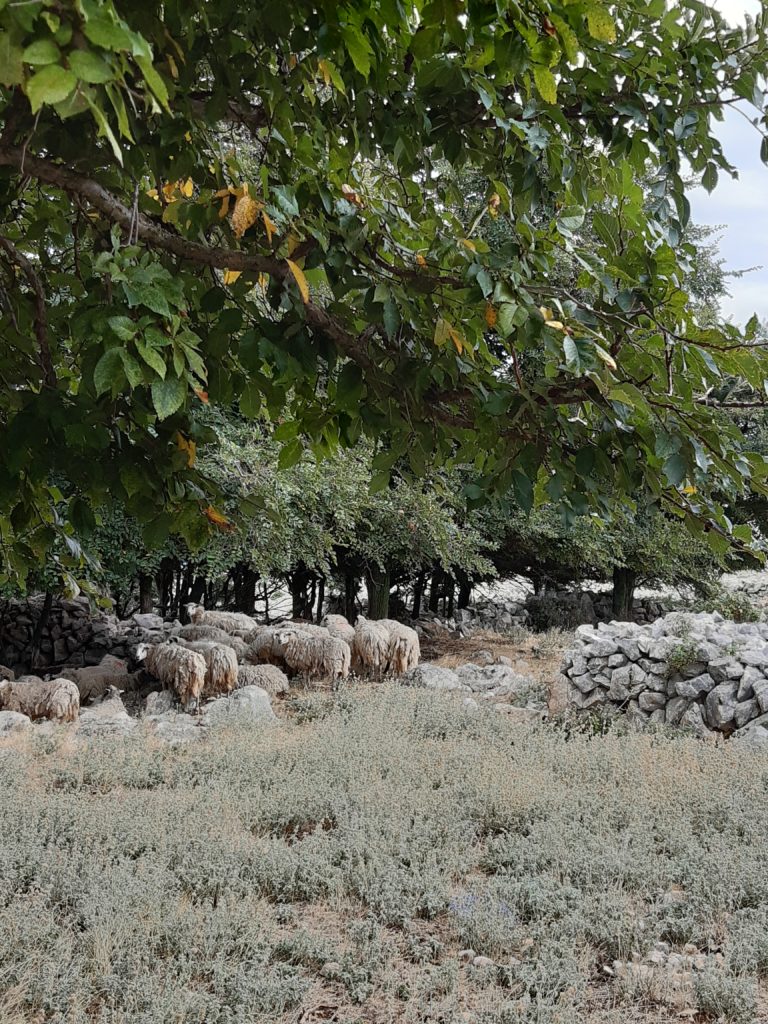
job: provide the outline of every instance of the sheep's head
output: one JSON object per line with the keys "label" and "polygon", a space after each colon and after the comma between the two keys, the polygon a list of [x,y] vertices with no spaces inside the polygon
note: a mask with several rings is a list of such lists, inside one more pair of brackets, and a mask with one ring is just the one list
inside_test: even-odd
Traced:
{"label": "sheep's head", "polygon": [[135,656],[136,661],[140,662],[145,660],[149,650],[149,644],[143,642],[138,644],[136,649]]}
{"label": "sheep's head", "polygon": [[0,710],[4,707],[10,695],[12,687],[11,681],[3,679],[0,682]]}

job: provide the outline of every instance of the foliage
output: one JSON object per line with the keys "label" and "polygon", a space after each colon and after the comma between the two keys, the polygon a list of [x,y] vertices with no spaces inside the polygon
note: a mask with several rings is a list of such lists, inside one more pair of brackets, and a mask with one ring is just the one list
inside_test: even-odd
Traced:
{"label": "foliage", "polygon": [[[765,61],[764,18],[735,30],[713,9],[692,0],[669,7],[661,0],[473,3],[465,12],[453,4],[279,3],[65,0],[55,5],[10,2],[0,8],[0,260],[3,348],[0,357],[0,539],[3,575],[24,578],[60,535],[87,537],[95,525],[92,509],[111,496],[139,521],[152,544],[178,530],[193,549],[222,524],[216,488],[194,460],[207,428],[199,415],[205,404],[239,403],[241,413],[279,422],[282,467],[298,462],[305,444],[322,457],[368,433],[386,441],[374,458],[375,486],[384,487],[391,467],[404,458],[417,475],[435,458],[473,466],[476,495],[513,488],[522,508],[547,499],[576,513],[645,491],[723,548],[732,536],[721,500],[763,483],[766,462],[744,450],[735,426],[714,425],[706,396],[726,373],[760,388],[767,374],[765,351],[732,327],[699,326],[683,286],[688,205],[680,169],[689,165],[709,189],[731,168],[710,128],[733,95],[764,108],[758,78]],[[455,175],[466,170],[483,177],[479,208],[471,221],[454,213],[462,202]],[[551,282],[551,272],[564,249],[579,266],[578,293]],[[483,236],[497,218],[509,218],[511,237],[500,260]],[[595,244],[581,245],[577,233],[587,209],[600,205]],[[57,509],[56,479],[70,486],[65,517]],[[747,523],[732,530],[740,544],[752,539]],[[647,204],[638,180],[652,181],[653,204]],[[519,365],[532,353],[535,372],[524,378]]]}
{"label": "foliage", "polygon": [[[325,700],[326,716],[304,724],[287,721],[275,730],[233,729],[181,749],[170,749],[143,732],[79,744],[57,734],[12,740],[0,749],[4,788],[0,811],[0,940],[4,949],[0,1015],[26,1023],[44,1016],[85,1024],[100,1014],[128,1024],[236,1020],[283,1024],[314,1012],[328,987],[324,964],[338,964],[332,1003],[341,1019],[455,1020],[464,1015],[491,1024],[583,1024],[595,1009],[595,977],[601,977],[608,1006],[623,995],[602,969],[666,940],[677,953],[689,942],[710,955],[695,997],[686,1006],[661,1004],[653,1011],[665,1020],[683,1010],[722,1014],[724,1021],[743,1021],[749,986],[766,979],[766,792],[763,751],[711,746],[685,737],[562,734],[558,729],[522,731],[496,712],[472,713],[431,693],[382,686]],[[627,994],[614,1012],[600,1005],[594,1019],[623,1023],[636,1011]],[[491,969],[460,963],[458,953],[468,945],[495,962]],[[712,885],[712,862],[728,866],[719,885]]]}

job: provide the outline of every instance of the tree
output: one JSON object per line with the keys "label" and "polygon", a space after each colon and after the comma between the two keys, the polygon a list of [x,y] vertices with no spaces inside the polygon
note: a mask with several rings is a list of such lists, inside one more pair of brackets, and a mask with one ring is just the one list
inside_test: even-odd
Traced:
{"label": "tree", "polygon": [[[707,391],[726,372],[761,387],[768,374],[765,350],[734,329],[698,325],[685,293],[678,245],[689,216],[680,170],[686,160],[708,188],[732,169],[710,127],[725,105],[737,99],[763,105],[758,75],[765,64],[764,18],[734,30],[712,9],[692,0],[670,8],[661,0],[470,4],[278,3],[63,0],[55,6],[5,3],[0,10],[0,260],[3,343],[0,360],[0,543],[3,576],[23,579],[56,543],[74,542],[94,529],[93,507],[116,497],[156,544],[176,530],[193,549],[225,524],[218,489],[195,462],[195,447],[205,439],[204,405],[237,403],[244,416],[279,421],[282,468],[298,462],[305,444],[322,458],[366,434],[384,441],[374,463],[374,487],[386,487],[391,467],[405,458],[416,475],[435,459],[473,465],[480,491],[513,489],[522,508],[548,499],[578,513],[642,491],[719,546],[752,540],[747,524],[731,530],[721,497],[764,487],[765,460],[744,450],[735,425],[713,427]],[[471,221],[457,215],[456,171],[481,174],[485,185]],[[508,217],[515,228],[501,266],[482,235],[497,217]],[[550,282],[551,270],[563,249],[581,266],[578,293]],[[584,249],[574,234],[595,205],[597,244]],[[649,208],[635,179],[654,177],[657,202]],[[537,352],[537,373],[524,380],[519,363]],[[61,572],[76,569],[76,545]]]}

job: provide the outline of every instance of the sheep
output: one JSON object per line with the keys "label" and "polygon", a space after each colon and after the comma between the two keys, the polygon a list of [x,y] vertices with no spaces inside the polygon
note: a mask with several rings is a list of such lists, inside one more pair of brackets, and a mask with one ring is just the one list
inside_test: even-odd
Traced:
{"label": "sheep", "polygon": [[73,681],[77,686],[79,691],[81,704],[87,700],[103,696],[111,686],[123,691],[132,691],[137,689],[141,682],[141,672],[128,673],[126,662],[112,655],[106,655],[98,665],[78,668],[70,668],[62,671],[61,677]]}
{"label": "sheep", "polygon": [[189,604],[187,608],[192,624],[217,627],[232,635],[235,631],[252,630],[257,626],[256,620],[249,616],[241,613],[205,609],[200,605]]}
{"label": "sheep", "polygon": [[139,644],[135,657],[140,661],[146,659],[146,669],[166,687],[173,689],[186,711],[196,706],[204,689],[207,666],[202,654],[178,644],[165,642],[157,645]]}
{"label": "sheep", "polygon": [[386,671],[399,676],[419,664],[420,656],[420,646],[418,634],[415,630],[396,620],[386,619],[381,619],[376,622],[388,632],[388,646]]}
{"label": "sheep", "polygon": [[76,684],[71,680],[60,678],[45,682],[37,676],[27,675],[15,680],[0,680],[0,709],[18,712],[34,720],[43,719],[59,722],[74,722],[78,717],[80,706],[80,696]]}
{"label": "sheep", "polygon": [[322,624],[328,631],[331,635],[343,640],[351,645],[353,643],[355,634],[354,628],[344,616],[339,614],[327,614],[324,618]]}
{"label": "sheep", "polygon": [[359,615],[355,628],[355,636],[352,647],[352,667],[357,675],[370,675],[377,679],[381,679],[389,660],[390,635],[388,630],[377,621],[370,621]]}
{"label": "sheep", "polygon": [[234,651],[238,661],[244,660],[248,652],[248,647],[241,637],[227,632],[219,627],[208,625],[187,624],[180,629],[175,635],[180,639],[192,641],[211,641],[231,647]]}
{"label": "sheep", "polygon": [[191,641],[183,640],[179,642],[189,650],[197,652],[205,659],[206,669],[203,696],[212,697],[230,693],[237,685],[238,667],[237,659],[234,651],[230,646],[207,640]]}
{"label": "sheep", "polygon": [[284,648],[287,637],[299,633],[323,639],[329,638],[330,634],[328,630],[320,626],[304,622],[295,622],[287,620],[271,626],[259,626],[246,635],[245,641],[249,649],[245,659],[249,662],[256,664],[268,663],[280,666],[285,666]]}
{"label": "sheep", "polygon": [[291,671],[308,679],[317,679],[328,678],[332,680],[345,679],[349,674],[351,655],[350,647],[344,640],[328,635],[313,635],[303,630],[295,630],[286,633],[282,642],[283,654],[287,666]]}
{"label": "sheep", "polygon": [[274,694],[287,692],[289,688],[289,680],[283,671],[275,665],[267,664],[261,664],[255,665],[240,665],[238,669],[237,688],[254,685],[260,687],[270,694]]}

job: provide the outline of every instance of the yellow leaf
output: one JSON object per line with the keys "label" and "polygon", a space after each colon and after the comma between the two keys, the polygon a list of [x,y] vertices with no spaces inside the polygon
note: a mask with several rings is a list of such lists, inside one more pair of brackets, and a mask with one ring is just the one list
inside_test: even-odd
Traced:
{"label": "yellow leaf", "polygon": [[268,275],[262,272],[258,276],[258,284],[262,291],[266,293],[268,282]]}
{"label": "yellow leaf", "polygon": [[556,104],[557,100],[557,85],[555,77],[549,69],[541,65],[535,65],[533,71],[534,80],[538,91],[544,101],[551,104]]}
{"label": "yellow leaf", "polygon": [[321,58],[318,62],[318,68],[322,75],[325,85],[328,86],[331,84],[331,75],[327,60]]}
{"label": "yellow leaf", "polygon": [[287,259],[286,261],[299,289],[302,298],[305,303],[308,303],[310,298],[309,286],[305,276],[301,268],[292,259]]}
{"label": "yellow leaf", "polygon": [[275,225],[271,220],[266,211],[262,211],[262,217],[269,244],[271,245],[273,235],[278,231]]}
{"label": "yellow leaf", "polygon": [[616,32],[615,23],[612,17],[607,10],[598,4],[594,4],[587,10],[587,24],[590,35],[597,40],[605,42],[612,43],[616,41]]}
{"label": "yellow leaf", "polygon": [[561,321],[555,320],[547,320],[545,325],[553,329],[565,332],[566,330],[565,325]]}
{"label": "yellow leaf", "polygon": [[683,488],[683,493],[688,495],[697,493],[697,487],[690,485]]}
{"label": "yellow leaf", "polygon": [[200,389],[195,389],[195,393],[198,398],[205,404],[209,404],[209,397],[207,391]]}
{"label": "yellow leaf", "polygon": [[149,197],[155,199],[157,202],[158,198],[158,192],[156,188],[148,189],[145,194]]}
{"label": "yellow leaf", "polygon": [[289,58],[288,63],[290,70],[294,70],[298,63],[297,55],[292,53]]}
{"label": "yellow leaf", "polygon": [[495,328],[497,321],[497,311],[491,303],[487,303],[485,310],[485,319],[486,323],[489,328]]}
{"label": "yellow leaf", "polygon": [[224,196],[218,215],[218,219],[224,219],[227,215],[229,210],[230,202],[230,196],[227,191]]}
{"label": "yellow leaf", "polygon": [[220,528],[228,530],[233,529],[232,525],[226,517],[209,504],[204,510],[204,514],[209,521],[214,525]]}
{"label": "yellow leaf", "polygon": [[192,440],[177,432],[176,436],[176,440],[178,448],[187,453],[187,466],[191,468],[194,464],[196,456],[196,443]]}
{"label": "yellow leaf", "polygon": [[188,198],[192,196],[194,189],[194,185],[192,179],[188,178],[185,182],[180,183],[180,188],[181,192],[184,196]]}
{"label": "yellow leaf", "polygon": [[464,246],[474,252],[477,251],[475,243],[469,239],[464,238],[460,241]]}
{"label": "yellow leaf", "polygon": [[462,335],[454,327],[449,327],[448,330],[449,335],[456,349],[458,354],[462,354],[464,347],[464,340]]}
{"label": "yellow leaf", "polygon": [[229,270],[225,269],[223,276],[223,283],[226,285],[233,284],[241,275],[242,271]]}
{"label": "yellow leaf", "polygon": [[488,202],[488,211],[490,215],[494,219],[498,217],[499,208],[501,201],[499,194],[495,191],[491,196]]}
{"label": "yellow leaf", "polygon": [[418,253],[415,258],[416,262],[419,267],[426,267],[427,263],[426,259],[423,255]]}
{"label": "yellow leaf", "polygon": [[236,201],[232,216],[232,227],[236,237],[242,238],[245,233],[257,220],[259,211],[259,204],[252,198],[246,192],[244,195],[239,196]]}
{"label": "yellow leaf", "polygon": [[190,142],[192,141],[192,137],[190,132],[188,131],[184,135],[185,141]]}
{"label": "yellow leaf", "polygon": [[300,242],[298,235],[294,232],[290,232],[287,241],[287,251],[289,256],[292,256],[295,251],[298,247]]}
{"label": "yellow leaf", "polygon": [[363,200],[353,187],[345,183],[341,185],[341,190],[346,199],[351,202],[360,207],[364,206],[364,202]]}
{"label": "yellow leaf", "polygon": [[597,356],[612,370],[617,369],[617,365],[612,355],[606,350],[599,345],[594,345]]}
{"label": "yellow leaf", "polygon": [[166,57],[169,67],[173,79],[178,79],[179,75],[178,68],[174,59],[172,55],[168,54],[167,53]]}
{"label": "yellow leaf", "polygon": [[551,308],[542,306],[538,308],[542,316],[545,321],[549,321],[554,319],[554,313]]}
{"label": "yellow leaf", "polygon": [[435,328],[434,339],[434,344],[439,347],[445,344],[450,336],[451,326],[444,318],[440,317],[437,321]]}
{"label": "yellow leaf", "polygon": [[178,183],[174,182],[175,183],[167,182],[162,188],[163,193],[168,203],[175,201],[175,194]]}

